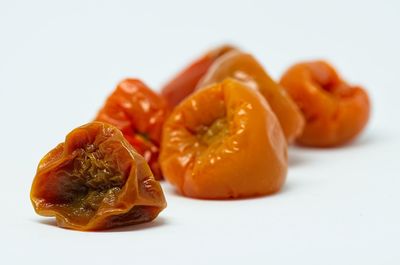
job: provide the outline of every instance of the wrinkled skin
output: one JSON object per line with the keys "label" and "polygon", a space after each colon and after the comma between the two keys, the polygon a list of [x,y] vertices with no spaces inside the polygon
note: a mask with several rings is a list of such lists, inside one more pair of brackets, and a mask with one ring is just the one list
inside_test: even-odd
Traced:
{"label": "wrinkled skin", "polygon": [[166,99],[171,107],[175,106],[194,91],[198,82],[207,71],[214,61],[227,52],[236,49],[232,46],[228,45],[223,46],[219,47],[212,50],[196,60],[179,73],[169,82],[163,87],[161,91],[161,95]]}
{"label": "wrinkled skin", "polygon": [[159,147],[161,136],[162,126],[170,111],[165,100],[154,92],[139,80],[133,79],[126,79],[120,83],[112,94],[108,98],[104,105],[99,112],[95,120],[111,124],[121,130],[125,137],[136,150],[145,158],[157,179],[162,179],[162,174],[158,163]]}
{"label": "wrinkled skin", "polygon": [[125,225],[147,222],[153,220],[167,205],[160,185],[154,178],[144,158],[138,154],[126,140],[118,129],[108,124],[93,122],[77,128],[67,135],[65,141],[49,152],[40,162],[31,189],[31,199],[34,208],[37,213],[44,216],[56,216],[57,226],[84,231],[91,230],[100,230]]}
{"label": "wrinkled skin", "polygon": [[307,62],[301,63],[292,66],[282,77],[280,83],[286,90],[297,104],[303,113],[306,119],[306,125],[302,134],[296,141],[302,145],[316,147],[330,147],[344,144],[352,140],[361,133],[368,121],[370,110],[370,101],[367,93],[362,87],[349,85],[341,79],[333,67],[327,63],[322,61]]}
{"label": "wrinkled skin", "polygon": [[268,102],[278,119],[288,142],[292,141],[302,132],[304,125],[304,118],[297,106],[283,88],[278,84],[268,75],[264,69],[252,55],[235,50],[224,54],[216,60],[202,79],[197,85],[197,89],[199,89],[210,84],[223,81],[225,78],[229,77],[234,78],[243,82],[248,86],[258,90]]}
{"label": "wrinkled skin", "polygon": [[287,169],[287,144],[278,121],[265,100],[258,92],[233,79],[226,79],[225,81],[200,90],[194,93],[176,107],[164,126],[160,157],[160,162],[165,178],[175,186],[183,195],[197,198],[212,199],[220,199],[239,198],[264,195],[276,192],[281,188],[285,180]]}

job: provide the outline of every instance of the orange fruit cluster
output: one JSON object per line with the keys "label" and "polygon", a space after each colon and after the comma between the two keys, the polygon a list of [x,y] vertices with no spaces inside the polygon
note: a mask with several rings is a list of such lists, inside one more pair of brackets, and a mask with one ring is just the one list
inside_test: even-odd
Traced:
{"label": "orange fruit cluster", "polygon": [[164,178],[184,196],[205,199],[223,199],[242,198],[265,195],[279,191],[285,183],[288,167],[288,146],[292,143],[314,147],[330,147],[345,144],[356,138],[366,126],[370,111],[369,97],[363,88],[350,85],[342,79],[331,65],[322,61],[305,62],[297,64],[288,69],[279,82],[274,81],[254,56],[230,45],[225,45],[206,53],[183,70],[157,93],[153,91],[138,79],[127,79],[121,82],[105,102],[92,123],[79,127],[68,134],[65,141],[53,149],[40,161],[31,191],[31,200],[37,213],[46,216],[55,216],[59,226],[81,230],[96,230],[151,221],[167,206],[159,181]]}

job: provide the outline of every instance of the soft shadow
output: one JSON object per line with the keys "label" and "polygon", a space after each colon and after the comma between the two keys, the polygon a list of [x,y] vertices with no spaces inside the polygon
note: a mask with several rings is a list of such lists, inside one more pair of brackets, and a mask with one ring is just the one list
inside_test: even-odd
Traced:
{"label": "soft shadow", "polygon": [[230,198],[218,199],[198,198],[194,198],[185,196],[180,193],[174,189],[169,192],[173,194],[173,195],[178,197],[181,199],[196,201],[206,201],[211,203],[216,202],[227,201],[225,202],[234,201],[245,201],[256,200],[274,196],[281,194],[284,191],[286,184],[284,184],[284,187],[280,190],[278,192],[262,195],[253,196],[249,197],[239,198]]}
{"label": "soft shadow", "polygon": [[[368,135],[362,136],[348,142],[341,145],[331,146],[325,147],[321,147],[305,146],[300,144],[296,145],[296,148],[300,149],[317,150],[331,151],[338,150],[349,149],[358,148],[362,148],[376,142],[377,137],[373,135],[369,134]],[[381,141],[382,137],[380,137]]]}
{"label": "soft shadow", "polygon": [[307,164],[307,162],[304,156],[297,153],[293,152],[290,150],[289,149],[288,160],[288,164],[289,168],[297,167],[303,165],[303,164]]}
{"label": "soft shadow", "polygon": [[137,231],[155,228],[165,225],[169,224],[168,223],[164,217],[157,217],[156,219],[150,222],[139,224],[134,225],[124,226],[119,227],[106,230],[96,231],[93,232],[106,233],[127,232]]}
{"label": "soft shadow", "polygon": [[[124,226],[119,227],[105,230],[93,231],[77,231],[80,232],[110,233],[123,232],[129,232],[143,230],[160,227],[161,226],[168,224],[168,223],[164,217],[157,217],[156,219],[150,222],[140,224]],[[55,218],[50,218],[48,219],[42,219],[37,221],[35,220],[37,222],[41,224],[54,227],[58,227]],[[70,230],[65,228],[59,227],[63,229]]]}
{"label": "soft shadow", "polygon": [[374,136],[369,134],[356,139],[342,146],[339,146],[340,150],[341,149],[360,148],[366,146],[367,146],[375,142],[376,140]]}
{"label": "soft shadow", "polygon": [[286,182],[281,189],[281,190],[273,194],[269,195],[270,196],[279,196],[288,192],[291,192],[293,188],[293,185],[292,181],[285,180],[287,181]]}
{"label": "soft shadow", "polygon": [[37,221],[38,223],[49,226],[57,227],[57,224],[55,218],[45,218],[47,219],[42,219]]}

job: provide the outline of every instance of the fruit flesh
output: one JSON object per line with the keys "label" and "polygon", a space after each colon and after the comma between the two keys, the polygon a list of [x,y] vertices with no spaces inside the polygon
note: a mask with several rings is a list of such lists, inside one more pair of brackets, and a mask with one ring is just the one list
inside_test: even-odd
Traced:
{"label": "fruit flesh", "polygon": [[65,214],[69,211],[73,211],[75,216],[77,216],[76,221],[80,218],[84,219],[92,217],[98,209],[100,204],[104,199],[111,200],[119,193],[125,181],[124,177],[119,170],[115,168],[113,161],[105,161],[103,153],[93,144],[90,144],[85,147],[77,150],[75,158],[63,166],[52,172],[49,176],[50,179],[58,178],[57,187],[52,199],[60,205],[59,211],[65,207]]}

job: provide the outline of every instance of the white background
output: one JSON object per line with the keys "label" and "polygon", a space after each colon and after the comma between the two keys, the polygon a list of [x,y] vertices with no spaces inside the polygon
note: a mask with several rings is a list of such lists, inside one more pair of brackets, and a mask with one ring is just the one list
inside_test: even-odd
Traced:
{"label": "white background", "polygon": [[[63,1],[0,1],[0,184],[0,264],[176,264],[400,264],[400,176],[399,172],[400,94],[400,6],[399,1],[249,1],[200,1],[193,3],[186,1]],[[155,90],[186,64],[210,47],[227,42],[233,43],[256,55],[273,77],[278,78],[288,66],[300,60],[323,58],[333,63],[349,82],[362,84],[369,90],[373,105],[373,114],[366,132],[353,144],[342,148],[323,150],[291,148],[288,180],[282,192],[276,195],[257,199],[228,201],[202,201],[180,197],[168,184],[164,185],[169,207],[152,223],[104,232],[88,233],[59,229],[51,220],[35,215],[29,200],[30,185],[40,158],[53,147],[72,129],[91,120],[100,106],[119,80],[126,77],[139,77]]]}

